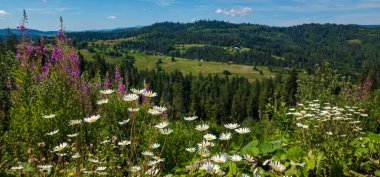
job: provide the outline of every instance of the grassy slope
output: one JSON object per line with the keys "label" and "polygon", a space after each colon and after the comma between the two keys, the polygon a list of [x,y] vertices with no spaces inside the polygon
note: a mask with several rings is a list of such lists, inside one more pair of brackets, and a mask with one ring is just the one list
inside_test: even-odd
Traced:
{"label": "grassy slope", "polygon": [[[195,74],[201,73],[206,74],[222,74],[223,70],[227,70],[232,73],[232,76],[240,76],[248,78],[252,82],[257,79],[261,79],[265,78],[274,77],[275,73],[270,72],[268,67],[257,66],[257,68],[263,71],[263,76],[257,71],[253,70],[252,66],[233,64],[230,65],[225,63],[204,61],[202,62],[188,59],[180,58],[176,58],[176,62],[172,63],[169,56],[164,56],[146,55],[142,53],[134,53],[135,54],[131,54],[136,58],[135,65],[138,69],[154,69],[157,61],[161,58],[162,62],[160,65],[162,69],[166,71],[171,72],[175,71],[176,69],[186,74],[192,73]],[[120,62],[123,58],[113,58],[109,56],[104,56],[107,62],[116,63]],[[80,50],[80,51],[84,56],[87,59],[91,60],[93,54],[84,49]]]}

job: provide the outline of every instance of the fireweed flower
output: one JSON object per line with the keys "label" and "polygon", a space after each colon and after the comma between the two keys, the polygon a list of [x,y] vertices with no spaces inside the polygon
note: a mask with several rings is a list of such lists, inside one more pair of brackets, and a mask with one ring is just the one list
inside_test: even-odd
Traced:
{"label": "fireweed flower", "polygon": [[125,120],[121,121],[123,122],[118,122],[119,125],[123,125],[129,122],[130,120],[131,119],[127,119]]}
{"label": "fireweed flower", "polygon": [[164,127],[164,129],[160,129],[160,133],[164,135],[168,135],[173,132],[173,130],[169,128],[165,129]]}
{"label": "fireweed flower", "polygon": [[197,116],[192,116],[190,117],[184,117],[184,120],[188,121],[192,121],[198,118]]}
{"label": "fireweed flower", "polygon": [[139,96],[136,94],[127,94],[129,95],[124,95],[123,98],[124,101],[132,102],[133,101],[138,100]]}
{"label": "fireweed flower", "polygon": [[196,148],[186,148],[186,152],[187,151],[191,153],[194,153],[196,150]]}
{"label": "fireweed flower", "polygon": [[115,91],[114,90],[108,89],[106,90],[100,90],[100,94],[101,93],[105,95],[111,94]]}
{"label": "fireweed flower", "polygon": [[100,115],[92,115],[92,116],[85,118],[84,119],[85,122],[92,123],[96,122],[100,117]]}
{"label": "fireweed flower", "polygon": [[128,111],[131,112],[138,112],[140,108],[128,108]]}
{"label": "fireweed flower", "polygon": [[141,94],[143,95],[150,98],[158,96],[157,95],[157,93],[150,91],[146,91],[146,90]]}
{"label": "fireweed flower", "polygon": [[51,136],[59,132],[59,129],[53,131],[45,134],[47,134],[47,135]]}
{"label": "fireweed flower", "polygon": [[234,123],[231,123],[223,125],[227,128],[233,130],[231,129],[235,129],[239,127],[239,126],[241,126],[236,123],[232,124]]}
{"label": "fireweed flower", "polygon": [[155,143],[151,145],[150,144],[150,148],[155,149],[161,146],[159,145],[161,144]]}
{"label": "fireweed flower", "polygon": [[203,125],[197,125],[195,129],[199,131],[204,131],[208,129],[209,127],[209,125],[205,124],[201,124]]}
{"label": "fireweed flower", "polygon": [[82,120],[78,119],[76,120],[70,120],[69,123],[70,126],[77,125],[82,123]]}
{"label": "fireweed flower", "polygon": [[99,105],[105,104],[108,103],[109,100],[107,99],[100,99],[102,100],[98,100],[97,103]]}
{"label": "fireweed flower", "polygon": [[48,119],[54,118],[56,115],[54,114],[49,114],[51,115],[46,115],[42,116],[43,118]]}
{"label": "fireweed flower", "polygon": [[221,134],[219,139],[224,141],[229,140],[233,137],[232,136],[231,133],[223,133]]}
{"label": "fireweed flower", "polygon": [[54,148],[54,152],[59,152],[65,149],[67,145],[67,143],[65,142],[63,143],[62,143],[59,145],[55,147]]}
{"label": "fireweed flower", "polygon": [[211,141],[216,139],[216,136],[212,134],[206,134],[205,136],[204,134],[204,139],[208,141]]}
{"label": "fireweed flower", "polygon": [[250,132],[250,129],[248,128],[238,128],[240,129],[235,129],[236,132],[240,134],[245,134]]}
{"label": "fireweed flower", "polygon": [[155,128],[163,129],[164,128],[170,124],[166,121],[163,122],[156,125],[155,124]]}

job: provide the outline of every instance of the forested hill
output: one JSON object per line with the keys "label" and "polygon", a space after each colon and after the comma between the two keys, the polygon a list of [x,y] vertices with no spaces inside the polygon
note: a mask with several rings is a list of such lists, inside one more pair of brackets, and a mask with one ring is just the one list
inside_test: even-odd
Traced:
{"label": "forested hill", "polygon": [[[70,35],[80,41],[103,40],[126,38],[128,40],[123,40],[117,43],[113,48],[126,48],[157,52],[194,59],[200,59],[227,62],[231,61],[238,63],[288,67],[311,68],[317,63],[326,60],[333,64],[336,68],[346,73],[360,73],[361,71],[374,70],[380,67],[380,27],[375,27],[369,28],[364,26],[354,25],[316,24],[307,24],[290,27],[272,27],[260,25],[248,24],[235,24],[218,21],[198,21],[194,23],[176,23],[168,22],[158,23],[141,28],[128,29],[110,33],[104,32],[89,32],[71,33]],[[83,43],[79,42],[83,47]]]}

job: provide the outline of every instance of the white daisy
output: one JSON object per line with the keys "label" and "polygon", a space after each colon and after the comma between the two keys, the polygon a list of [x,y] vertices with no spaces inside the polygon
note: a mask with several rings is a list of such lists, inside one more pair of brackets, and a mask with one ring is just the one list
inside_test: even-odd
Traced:
{"label": "white daisy", "polygon": [[153,156],[154,155],[153,152],[149,151],[146,151],[142,152],[142,155],[147,156]]}
{"label": "white daisy", "polygon": [[100,117],[100,115],[92,115],[92,116],[85,118],[84,119],[85,122],[92,123],[96,122]]}
{"label": "white daisy", "polygon": [[80,134],[76,133],[74,134],[68,134],[67,136],[71,138],[74,137],[78,136]]}
{"label": "white daisy", "polygon": [[144,91],[145,93],[145,89],[139,89],[141,90],[133,88],[129,90],[133,91],[132,92],[132,93],[139,94],[141,95]]}
{"label": "white daisy", "polygon": [[91,158],[90,158],[87,160],[93,163],[99,163],[99,160]]}
{"label": "white daisy", "polygon": [[196,151],[196,148],[186,148],[186,151],[190,152],[191,153],[192,153]]}
{"label": "white daisy", "polygon": [[225,140],[223,141],[230,140],[232,138],[232,134],[230,133],[222,133],[219,138],[221,140]]}
{"label": "white daisy", "polygon": [[165,129],[160,129],[160,133],[164,135],[168,135],[173,132],[173,130],[169,128]]}
{"label": "white daisy", "polygon": [[102,171],[106,170],[107,167],[101,166],[99,167],[98,168],[97,166],[96,171]]}
{"label": "white daisy", "polygon": [[118,122],[119,125],[123,125],[129,122],[130,120],[131,119],[127,119],[125,120],[121,121],[123,122]]}
{"label": "white daisy", "polygon": [[11,170],[20,170],[24,169],[24,167],[20,165],[16,167],[11,167]]}
{"label": "white daisy", "polygon": [[82,120],[78,119],[76,120],[70,120],[69,123],[70,126],[77,125],[82,123]]}
{"label": "white daisy", "polygon": [[131,102],[139,99],[139,96],[138,95],[133,93],[133,94],[124,95],[123,98],[124,102],[125,101]]}
{"label": "white daisy", "polygon": [[232,130],[238,128],[240,125],[236,123],[231,123],[223,125],[227,128]]}
{"label": "white daisy", "polygon": [[211,156],[211,160],[215,162],[216,163],[225,163],[227,159],[226,158],[225,156],[221,155],[216,155],[212,157]]}
{"label": "white daisy", "polygon": [[255,162],[255,160],[253,156],[246,154],[248,155],[243,155],[244,160],[245,160],[251,163]]}
{"label": "white daisy", "polygon": [[54,148],[54,152],[59,152],[65,149],[67,145],[67,143],[66,142],[62,143],[59,143],[61,144],[55,147]]}
{"label": "white daisy", "polygon": [[105,104],[108,103],[109,100],[107,99],[100,99],[102,100],[98,100],[97,103],[99,105]]}
{"label": "white daisy", "polygon": [[235,129],[236,132],[240,134],[245,134],[250,132],[250,129],[248,128],[238,128],[240,129]]}
{"label": "white daisy", "polygon": [[205,136],[204,134],[204,139],[208,141],[211,141],[216,139],[216,136],[212,134],[206,134]]}
{"label": "white daisy", "polygon": [[77,159],[81,157],[79,153],[75,153],[72,157],[73,159]]}
{"label": "white daisy", "polygon": [[131,144],[131,142],[127,140],[125,140],[123,141],[118,143],[118,145],[122,146],[126,146],[130,144]]}
{"label": "white daisy", "polygon": [[51,136],[58,133],[59,131],[59,129],[53,131],[45,134],[47,134],[47,135]]}
{"label": "white daisy", "polygon": [[209,125],[205,124],[201,124],[203,125],[197,125],[195,129],[199,131],[204,131],[208,129],[209,127]]}
{"label": "white daisy", "polygon": [[42,116],[43,118],[48,119],[54,118],[56,115],[54,114],[49,114],[51,115],[46,115]]}
{"label": "white daisy", "polygon": [[156,97],[157,95],[157,93],[150,91],[145,91],[141,94],[147,97],[151,97],[149,98],[153,97]]}
{"label": "white daisy", "polygon": [[286,167],[282,164],[281,163],[276,161],[271,161],[273,162],[269,162],[271,163],[269,164],[273,170],[278,172],[282,172],[286,170]]}
{"label": "white daisy", "polygon": [[141,170],[141,167],[139,166],[132,166],[130,169],[131,172],[134,173],[135,173]]}
{"label": "white daisy", "polygon": [[150,144],[150,148],[155,149],[161,146],[159,145],[161,144],[155,143],[151,145]]}
{"label": "white daisy", "polygon": [[234,154],[234,155],[231,156],[231,161],[238,162],[242,160],[242,157],[239,155]]}
{"label": "white daisy", "polygon": [[192,116],[190,117],[184,117],[184,120],[188,121],[192,121],[198,118],[197,116]]}
{"label": "white daisy", "polygon": [[154,109],[160,112],[164,112],[167,111],[167,108],[162,106],[153,106],[153,110]]}
{"label": "white daisy", "polygon": [[115,91],[114,90],[108,89],[106,90],[100,90],[100,94],[101,93],[105,95],[111,94]]}
{"label": "white daisy", "polygon": [[159,115],[163,113],[159,111],[154,109],[149,109],[148,112],[149,113],[153,115]]}
{"label": "white daisy", "polygon": [[162,129],[169,125],[170,124],[166,121],[163,122],[156,125],[154,126],[157,128]]}
{"label": "white daisy", "polygon": [[128,108],[128,111],[131,112],[138,112],[140,108]]}

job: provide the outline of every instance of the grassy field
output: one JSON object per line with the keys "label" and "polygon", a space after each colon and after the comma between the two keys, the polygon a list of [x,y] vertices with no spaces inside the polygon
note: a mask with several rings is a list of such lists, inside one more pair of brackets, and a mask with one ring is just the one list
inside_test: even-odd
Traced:
{"label": "grassy field", "polygon": [[[249,81],[253,82],[257,79],[261,79],[265,78],[274,77],[276,74],[271,72],[268,67],[258,66],[256,71],[253,68],[253,66],[234,64],[230,64],[218,62],[206,61],[198,61],[189,59],[181,58],[175,58],[176,62],[172,62],[170,56],[165,56],[147,55],[144,53],[132,53],[135,59],[135,66],[139,69],[155,69],[157,62],[160,58],[162,62],[160,66],[164,71],[171,72],[178,70],[186,74],[196,74],[200,73],[205,74],[213,74],[222,75],[224,70],[231,72],[231,76],[237,76],[246,77]],[[108,63],[117,63],[121,62],[123,57],[111,57],[106,55],[102,55]],[[84,56],[85,59],[92,60],[94,54],[85,49],[81,49],[80,51]],[[262,70],[262,74],[258,71],[258,70]]]}

